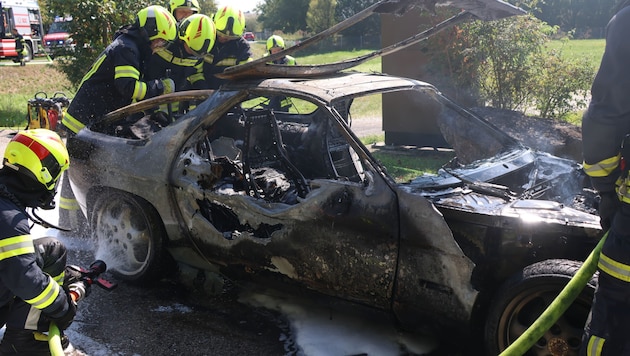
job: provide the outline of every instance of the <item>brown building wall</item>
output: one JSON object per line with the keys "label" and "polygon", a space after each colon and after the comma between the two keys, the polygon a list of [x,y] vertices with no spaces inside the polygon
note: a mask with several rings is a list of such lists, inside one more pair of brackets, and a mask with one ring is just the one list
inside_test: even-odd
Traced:
{"label": "brown building wall", "polygon": [[[409,100],[405,100],[399,95],[388,95],[383,98],[383,129],[385,133],[385,143],[397,145],[442,146],[446,145],[438,128],[436,117],[438,108],[427,108],[425,103],[417,103],[410,107],[403,104],[411,105]],[[382,58],[382,71],[388,74],[407,77],[422,80],[427,58],[423,51],[423,42],[406,48]],[[386,14],[381,15],[382,46],[386,47],[427,29],[431,25],[421,23],[422,17],[419,10],[414,9],[401,16]]]}

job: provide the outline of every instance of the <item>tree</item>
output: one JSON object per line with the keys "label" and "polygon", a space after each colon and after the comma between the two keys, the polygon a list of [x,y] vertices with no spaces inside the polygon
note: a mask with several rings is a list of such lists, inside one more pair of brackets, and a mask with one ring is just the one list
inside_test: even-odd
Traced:
{"label": "tree", "polygon": [[266,0],[255,9],[259,14],[258,21],[263,24],[264,28],[275,30],[280,30],[286,33],[292,33],[301,30],[307,29],[306,20],[306,15],[309,8],[309,0]]}
{"label": "tree", "polygon": [[74,86],[78,86],[85,73],[89,70],[94,60],[113,39],[113,35],[120,26],[134,22],[136,14],[139,10],[151,4],[149,1],[144,0],[140,1],[132,0],[115,1],[109,0],[48,0],[48,5],[51,13],[73,16],[69,26],[69,30],[76,46],[72,49],[68,48],[61,48],[56,50],[56,64]]}
{"label": "tree", "polygon": [[481,99],[493,107],[525,111],[532,108],[538,109],[540,116],[550,118],[561,118],[567,113],[584,107],[586,102],[584,95],[589,89],[594,76],[594,70],[586,60],[576,60],[563,56],[561,52],[545,50],[545,46],[551,37],[558,32],[558,27],[552,27],[530,15],[513,17],[490,22],[476,21],[461,26],[456,39],[449,54],[458,59],[448,59],[452,63],[461,63],[466,66],[466,70],[456,70],[460,75],[455,82],[475,85]]}
{"label": "tree", "polygon": [[217,8],[215,0],[199,0],[200,12],[201,13],[207,15],[211,17],[217,10]]}
{"label": "tree", "polygon": [[[337,5],[335,11],[335,18],[337,22],[340,22],[355,15],[361,11],[380,0],[337,0]],[[374,14],[363,21],[341,32],[345,35],[358,36],[358,35],[367,36],[380,36],[381,27],[380,26],[380,15]]]}
{"label": "tree", "polygon": [[527,87],[530,76],[534,69],[530,60],[531,55],[540,52],[544,43],[548,40],[546,36],[549,32],[540,21],[531,16],[518,16],[490,22],[478,21],[466,25],[469,37],[476,40],[470,52],[477,56],[478,68],[482,79],[477,82],[481,90],[481,94],[490,101],[492,106],[507,109],[513,109],[521,107],[527,103],[528,97]]}
{"label": "tree", "polygon": [[309,6],[306,19],[308,29],[314,33],[318,33],[333,26],[336,23],[335,18],[335,14],[336,0],[311,0]]}
{"label": "tree", "polygon": [[538,9],[534,13],[536,17],[550,24],[559,26],[563,32],[575,31],[579,37],[599,37],[603,36],[603,30],[611,16],[614,14],[615,6],[620,0],[546,0],[540,4]]}
{"label": "tree", "polygon": [[[84,75],[91,66],[96,57],[110,44],[117,29],[124,25],[134,23],[138,10],[155,3],[147,0],[46,0],[48,12],[52,17],[56,15],[71,16],[73,19],[69,26],[69,30],[76,46],[72,49],[60,48],[55,50],[56,64],[74,86],[78,86]],[[200,0],[201,12],[209,15],[216,10],[215,0]]]}

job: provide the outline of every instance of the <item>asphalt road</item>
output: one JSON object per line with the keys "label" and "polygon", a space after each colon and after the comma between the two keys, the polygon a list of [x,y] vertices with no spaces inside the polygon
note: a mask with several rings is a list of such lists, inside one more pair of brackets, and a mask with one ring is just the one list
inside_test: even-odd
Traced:
{"label": "asphalt road", "polygon": [[[192,292],[170,280],[162,280],[152,285],[138,286],[121,282],[113,291],[106,291],[93,285],[90,295],[79,303],[78,313],[68,333],[70,339],[78,348],[71,356],[96,355],[102,349],[108,355],[287,355],[280,338],[288,332],[278,326],[287,324],[279,316],[265,309],[258,309],[237,302],[238,287],[228,285],[222,294],[215,296],[202,295]],[[94,259],[87,243],[79,238],[61,238],[70,249],[69,263],[87,267]]]}

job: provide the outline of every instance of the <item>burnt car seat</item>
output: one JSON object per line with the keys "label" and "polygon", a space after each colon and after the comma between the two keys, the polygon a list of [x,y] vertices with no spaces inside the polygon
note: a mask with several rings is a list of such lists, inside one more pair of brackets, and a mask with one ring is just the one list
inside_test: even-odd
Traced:
{"label": "burnt car seat", "polygon": [[[282,136],[275,116],[271,110],[245,111],[245,139],[243,145],[243,168],[249,187],[249,195],[269,201],[277,201],[291,204],[298,202],[291,197],[291,189],[296,189],[298,197],[304,198],[310,190],[308,183],[302,174],[291,162],[282,141]],[[285,183],[290,184],[290,189]]]}

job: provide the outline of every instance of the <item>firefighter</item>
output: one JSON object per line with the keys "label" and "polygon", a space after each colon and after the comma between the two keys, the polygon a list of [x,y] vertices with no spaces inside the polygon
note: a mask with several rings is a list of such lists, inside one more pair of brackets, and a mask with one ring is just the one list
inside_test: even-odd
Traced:
{"label": "firefighter", "polygon": [[205,89],[217,89],[225,80],[215,77],[215,74],[222,73],[226,68],[253,60],[251,49],[248,42],[242,37],[245,27],[245,18],[241,10],[237,10],[230,6],[224,6],[214,14],[213,19],[216,30],[216,42],[212,50],[209,55],[205,57],[203,70],[205,79]]}
{"label": "firefighter", "polygon": [[20,63],[20,66],[25,66],[25,63],[24,56],[27,55],[27,46],[25,41],[23,37],[15,27],[11,30],[15,40],[15,47],[17,54],[17,59],[14,60],[15,63]]}
{"label": "firefighter", "polygon": [[51,320],[62,330],[66,329],[73,321],[76,311],[76,305],[69,295],[67,290],[62,287],[66,265],[66,247],[57,240],[49,237],[35,240],[30,234],[29,217],[26,208],[53,209],[57,183],[62,173],[69,165],[69,158],[67,150],[58,134],[46,129],[33,129],[18,132],[7,145],[4,153],[3,166],[0,170],[0,242],[0,325],[6,325],[4,336],[0,346],[0,355],[50,355],[47,339],[40,332],[47,332]]}
{"label": "firefighter", "polygon": [[599,212],[603,229],[609,232],[601,252],[598,265],[599,274],[598,285],[582,342],[581,355],[630,355],[630,298],[630,196],[630,180],[627,173],[630,168],[630,132],[630,102],[627,97],[630,86],[630,44],[625,37],[630,31],[630,1],[625,1],[609,22],[606,29],[606,46],[600,66],[591,88],[592,97],[588,108],[583,117],[582,127],[583,139],[584,170],[591,178],[594,188],[599,192],[601,199]]}
{"label": "firefighter", "polygon": [[[267,55],[274,54],[279,52],[285,49],[285,44],[284,39],[280,36],[276,35],[272,35],[267,39],[266,46],[268,52]],[[271,62],[274,64],[293,65],[298,65],[294,57],[286,55],[279,59]]]}
{"label": "firefighter", "polygon": [[178,23],[184,19],[192,15],[200,12],[200,8],[199,5],[198,0],[171,0],[169,3],[169,9],[174,17]]}
{"label": "firefighter", "polygon": [[153,5],[139,11],[134,24],[122,27],[116,34],[114,40],[99,56],[85,75],[77,92],[70,104],[63,121],[64,126],[71,134],[75,134],[88,123],[105,114],[122,107],[130,104],[133,100],[138,101],[174,91],[174,84],[172,79],[165,78],[143,81],[143,75],[146,70],[147,61],[151,54],[164,49],[176,36],[176,22],[172,15],[164,7]]}
{"label": "firefighter", "polygon": [[[285,44],[284,39],[280,36],[276,35],[272,35],[267,39],[266,43],[267,53],[265,53],[265,56],[271,55],[279,52],[285,49]],[[269,99],[268,109],[269,108],[276,111],[288,112],[292,104],[289,98],[285,96],[275,96]],[[269,63],[281,65],[298,65],[294,57],[287,55],[279,59],[269,62]]]}
{"label": "firefighter", "polygon": [[[174,80],[167,78],[144,80],[143,76],[146,70],[147,62],[151,54],[164,49],[176,36],[176,21],[168,10],[160,6],[149,6],[139,11],[133,24],[125,26],[118,30],[113,41],[99,56],[83,78],[79,88],[68,108],[62,123],[70,137],[79,132],[85,125],[110,112],[137,101],[173,92],[175,89]],[[59,224],[63,227],[72,227],[74,233],[81,235],[88,235],[87,223],[70,188],[67,174],[64,174],[60,201]]]}
{"label": "firefighter", "polygon": [[202,14],[193,14],[182,21],[178,26],[178,36],[176,40],[169,45],[166,49],[156,52],[151,56],[145,77],[149,79],[168,77],[175,81],[175,88],[179,91],[193,89],[203,89],[203,59],[210,51],[214,46],[216,34],[214,24],[211,18]]}

